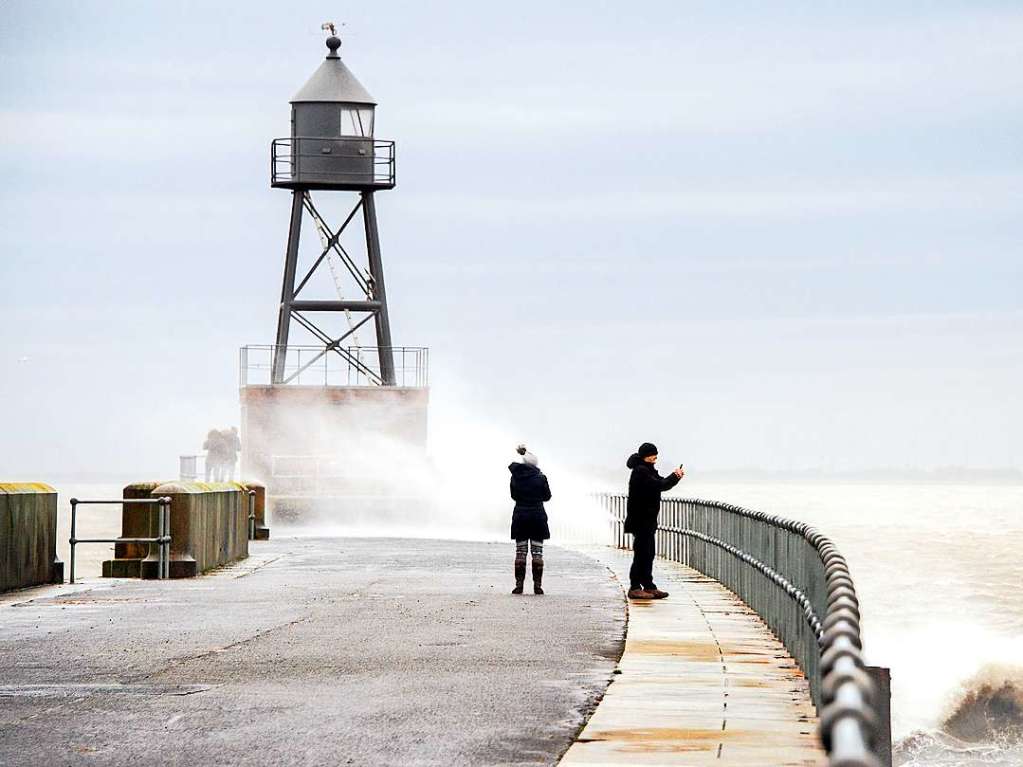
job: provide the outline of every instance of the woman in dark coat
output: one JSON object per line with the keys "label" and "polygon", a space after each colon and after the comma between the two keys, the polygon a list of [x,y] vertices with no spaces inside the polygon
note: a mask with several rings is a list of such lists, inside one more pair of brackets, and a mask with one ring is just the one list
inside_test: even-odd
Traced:
{"label": "woman in dark coat", "polygon": [[529,452],[523,444],[516,448],[523,461],[508,465],[511,474],[510,487],[511,498],[516,502],[512,516],[511,537],[517,542],[514,568],[516,584],[512,594],[522,594],[525,577],[527,551],[531,552],[534,594],[542,595],[543,555],[543,541],[550,538],[547,516],[543,503],[552,499],[547,477],[539,470],[536,456]]}

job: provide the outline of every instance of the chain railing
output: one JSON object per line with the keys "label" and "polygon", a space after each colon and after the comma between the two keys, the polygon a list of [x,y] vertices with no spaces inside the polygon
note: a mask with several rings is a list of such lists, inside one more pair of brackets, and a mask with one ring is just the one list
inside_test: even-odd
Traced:
{"label": "chain railing", "polygon": [[[656,538],[658,555],[691,567],[725,585],[761,616],[803,670],[820,717],[820,734],[832,767],[878,767],[880,721],[876,704],[876,690],[863,662],[859,604],[846,561],[829,538],[807,524],[718,502],[664,497],[661,502]],[[598,497],[610,516],[613,544],[620,548],[631,548],[630,538],[624,531],[627,496],[604,493]]]}

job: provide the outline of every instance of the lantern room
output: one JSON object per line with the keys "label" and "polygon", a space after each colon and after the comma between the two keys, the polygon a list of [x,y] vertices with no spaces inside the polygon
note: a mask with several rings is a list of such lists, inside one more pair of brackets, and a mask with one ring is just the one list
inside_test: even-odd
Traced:
{"label": "lantern room", "polygon": [[376,102],[343,62],[339,54],[341,40],[332,34],[326,41],[328,53],[324,61],[292,100],[291,138],[274,140],[272,154],[272,186],[296,189],[325,189],[356,190],[390,188],[394,185],[394,142],[374,140],[374,130]]}

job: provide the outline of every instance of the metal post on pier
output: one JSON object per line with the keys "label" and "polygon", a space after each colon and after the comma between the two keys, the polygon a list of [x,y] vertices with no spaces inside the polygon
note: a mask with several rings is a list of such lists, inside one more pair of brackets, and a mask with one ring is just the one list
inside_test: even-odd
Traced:
{"label": "metal post on pier", "polygon": [[171,497],[164,496],[159,499],[159,550],[159,559],[158,563],[159,579],[169,579],[170,545],[171,541],[170,528],[170,517]]}
{"label": "metal post on pier", "polygon": [[75,580],[75,555],[76,533],[76,522],[78,498],[70,498],[71,510],[70,535],[69,543],[70,545],[70,564],[69,583],[74,584]]}

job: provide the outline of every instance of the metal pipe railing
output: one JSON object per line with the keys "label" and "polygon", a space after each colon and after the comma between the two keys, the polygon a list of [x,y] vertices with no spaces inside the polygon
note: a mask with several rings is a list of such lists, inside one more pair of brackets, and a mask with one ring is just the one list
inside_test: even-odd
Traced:
{"label": "metal pipe railing", "polygon": [[394,382],[397,386],[411,388],[426,388],[429,384],[429,355],[427,347],[413,347],[343,346],[335,343],[318,346],[303,346],[249,345],[241,348],[239,358],[240,385],[266,385],[273,381],[273,371],[279,369],[284,383],[332,386],[379,386],[383,380],[378,361],[382,350],[390,353],[395,362]]}
{"label": "metal pipe railing", "polygon": [[253,541],[256,539],[255,531],[256,527],[256,516],[255,512],[256,502],[256,490],[248,490],[248,540]]}
{"label": "metal pipe railing", "polygon": [[[298,180],[306,182],[388,188],[394,187],[396,178],[396,154],[394,141],[365,137],[343,136],[326,137],[322,136],[292,137],[272,139],[270,163],[271,184],[285,184]],[[324,165],[324,159],[340,161],[334,165]],[[325,145],[332,150],[327,156],[322,153]],[[359,161],[366,163],[364,168]]]}
{"label": "metal pipe railing", "polygon": [[[157,545],[158,559],[157,578],[162,579],[169,578],[169,549],[171,541],[170,530],[170,512],[171,498],[167,497],[151,499],[85,500],[74,498],[70,499],[71,510],[70,533],[70,566],[69,583],[75,583],[76,545],[80,543],[145,543]],[[119,538],[109,539],[87,538],[77,538],[77,506],[82,505],[116,505],[114,504],[140,506],[157,505],[157,536],[144,538]]]}
{"label": "metal pipe railing", "polygon": [[[812,698],[820,714],[820,736],[832,767],[878,767],[877,739],[879,722],[875,702],[876,691],[864,665],[859,623],[859,604],[846,561],[827,537],[810,525],[715,501],[663,498],[661,504],[656,539],[658,555],[686,565],[722,583],[758,613],[792,655],[808,679]],[[628,497],[618,494],[605,494],[597,496],[610,516],[612,542],[617,548],[632,548],[623,527]]]}

